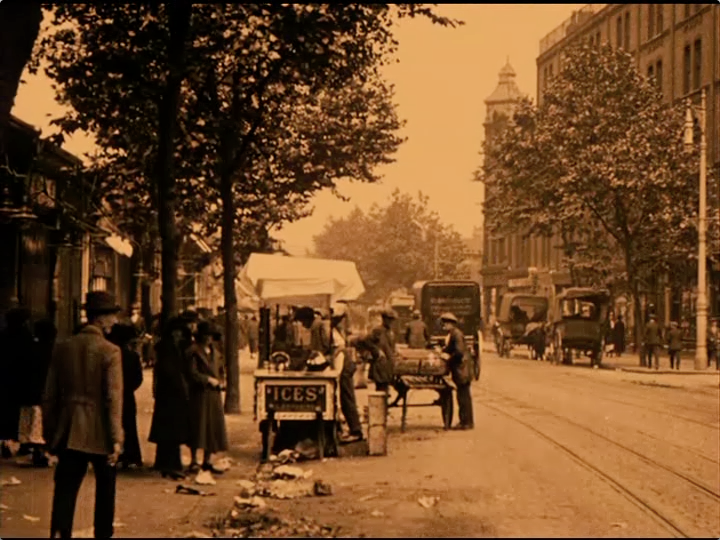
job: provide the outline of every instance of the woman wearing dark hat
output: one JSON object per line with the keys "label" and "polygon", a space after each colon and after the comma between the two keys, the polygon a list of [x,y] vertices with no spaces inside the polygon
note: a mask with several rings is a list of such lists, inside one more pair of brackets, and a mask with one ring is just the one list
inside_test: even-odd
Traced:
{"label": "woman wearing dark hat", "polygon": [[154,368],[153,387],[154,407],[149,440],[157,445],[156,458],[154,468],[162,473],[163,477],[168,477],[176,480],[184,478],[181,456],[181,445],[189,443],[190,428],[189,417],[189,391],[186,373],[186,352],[191,339],[190,332],[182,318],[174,318],[169,320],[156,347],[156,362]]}
{"label": "woman wearing dark hat", "polygon": [[470,367],[466,353],[467,351],[463,332],[457,328],[458,320],[454,314],[447,312],[441,315],[440,319],[444,329],[448,334],[445,339],[445,346],[442,353],[442,358],[447,361],[451,374],[452,379],[457,388],[457,396],[459,423],[455,429],[467,430],[474,428],[473,408],[470,388],[471,384]]}
{"label": "woman wearing dark hat", "polygon": [[136,338],[137,330],[132,324],[116,324],[112,329],[107,339],[119,347],[122,355],[123,383],[123,404],[122,423],[125,436],[124,447],[118,463],[126,469],[132,466],[140,468],[143,466],[137,427],[137,407],[135,397],[135,391],[142,385],[143,379],[142,366],[140,356],[131,346],[132,341]]}
{"label": "woman wearing dark hat", "polygon": [[[228,450],[228,445],[221,391],[222,387],[217,355],[212,343],[213,329],[209,322],[203,321],[199,323],[195,342],[188,352],[190,391],[190,443],[192,459],[190,471],[194,472],[200,469],[219,474],[223,472],[213,467],[211,460],[213,454]],[[201,468],[198,464],[197,457],[198,450],[203,450],[203,462]]]}

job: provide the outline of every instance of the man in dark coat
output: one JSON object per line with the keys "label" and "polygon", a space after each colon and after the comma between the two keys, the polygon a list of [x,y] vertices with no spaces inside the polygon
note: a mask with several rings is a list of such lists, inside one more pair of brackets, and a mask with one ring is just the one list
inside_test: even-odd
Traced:
{"label": "man in dark coat", "polygon": [[659,369],[659,349],[662,343],[661,338],[661,331],[654,315],[651,315],[645,329],[644,343],[645,347],[646,367],[651,368]]}
{"label": "man in dark coat", "polygon": [[457,328],[458,319],[451,313],[444,313],[440,318],[443,325],[443,329],[448,332],[443,350],[442,356],[448,363],[452,379],[456,387],[459,419],[459,423],[454,429],[466,430],[474,429],[473,407],[471,393],[471,384],[470,367],[463,332]]}
{"label": "man in dark coat", "polygon": [[365,350],[371,353],[369,378],[375,383],[376,391],[387,391],[393,379],[393,363],[396,353],[396,338],[391,326],[398,316],[391,308],[381,312],[382,324],[373,329],[369,335],[355,341],[356,348],[361,351]]}
{"label": "man in dark coat", "polygon": [[421,319],[420,312],[417,310],[413,310],[413,320],[408,324],[405,337],[405,340],[409,348],[416,349],[422,349],[427,348],[430,338],[429,333],[425,324]]}
{"label": "man in dark coat", "polygon": [[156,363],[154,367],[153,388],[154,406],[149,441],[157,445],[154,468],[162,473],[163,477],[179,480],[185,477],[181,460],[181,445],[189,443],[190,428],[189,393],[186,364],[186,352],[193,341],[184,319],[174,318],[169,320],[156,347]]}
{"label": "man in dark coat", "polygon": [[48,373],[43,406],[45,437],[51,452],[58,456],[51,520],[51,537],[71,538],[74,514],[77,496],[89,463],[93,466],[96,486],[94,531],[96,538],[112,538],[115,505],[116,467],[123,445],[122,411],[123,388],[121,350],[104,337],[117,321],[117,313],[121,310],[109,293],[97,291],[88,293],[85,306],[88,323],[78,334],[57,345]]}
{"label": "man in dark coat", "polygon": [[682,343],[683,333],[676,321],[672,321],[670,329],[667,334],[667,340],[670,364],[670,368],[680,370],[680,357],[682,349]]}
{"label": "man in dark coat", "polygon": [[615,323],[612,330],[613,336],[613,342],[615,355],[619,357],[619,356],[623,354],[625,350],[625,332],[626,330],[622,315],[618,315]]}

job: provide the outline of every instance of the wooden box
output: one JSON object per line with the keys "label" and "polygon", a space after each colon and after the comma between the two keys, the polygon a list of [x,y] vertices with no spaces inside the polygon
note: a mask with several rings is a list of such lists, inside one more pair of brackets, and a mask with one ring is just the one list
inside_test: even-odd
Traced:
{"label": "wooden box", "polygon": [[405,348],[399,349],[394,361],[394,376],[408,375],[431,376],[445,376],[448,372],[447,363],[434,351],[422,349],[412,349]]}

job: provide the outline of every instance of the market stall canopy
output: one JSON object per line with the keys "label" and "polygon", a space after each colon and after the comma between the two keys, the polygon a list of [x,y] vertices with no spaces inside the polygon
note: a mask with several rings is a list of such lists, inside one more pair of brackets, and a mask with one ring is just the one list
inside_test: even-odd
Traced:
{"label": "market stall canopy", "polygon": [[305,305],[313,307],[330,307],[338,302],[355,300],[366,290],[354,262],[337,260],[307,258],[253,253],[238,277],[238,292],[252,295],[265,302],[289,305]]}

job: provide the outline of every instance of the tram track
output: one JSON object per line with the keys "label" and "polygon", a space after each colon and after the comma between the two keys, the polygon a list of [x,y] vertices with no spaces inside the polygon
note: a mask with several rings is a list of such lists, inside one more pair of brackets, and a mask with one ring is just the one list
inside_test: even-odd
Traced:
{"label": "tram track", "polygon": [[535,410],[584,431],[609,443],[620,449],[633,455],[650,465],[661,469],[673,475],[677,478],[683,480],[714,500],[720,503],[720,493],[713,488],[677,470],[658,461],[648,457],[634,449],[627,446],[582,424],[544,408],[537,407],[508,396],[490,391],[485,391],[487,393],[518,404],[528,409]]}
{"label": "tram track", "polygon": [[[663,470],[677,481],[680,481],[700,495],[711,505],[720,509],[720,492],[699,480],[649,457],[595,430],[545,408],[539,407],[498,392],[485,389],[484,393],[491,401],[479,400],[482,406],[510,418],[561,450],[581,466],[606,482],[616,491],[629,500],[644,513],[677,537],[695,537],[686,528],[664,512],[661,506],[656,505],[645,496],[630,487],[627,482],[621,481],[584,457],[562,441],[562,437],[554,436],[536,422],[527,421],[520,416],[527,413],[548,417],[574,429],[581,430],[595,439],[601,440],[627,455],[633,456],[655,470]],[[519,415],[509,410],[509,406],[521,410]]]}
{"label": "tram track", "polygon": [[[631,407],[647,412],[651,412],[659,415],[677,419],[706,428],[720,431],[720,423],[711,423],[696,419],[669,411],[648,406],[647,401],[642,403],[637,403],[627,400],[628,396],[624,395],[620,398],[615,397],[611,397],[607,395],[608,388],[604,385],[594,396],[598,399]],[[554,384],[568,388],[576,388],[568,381],[554,381]],[[611,391],[622,394],[624,390],[616,387],[612,387]],[[595,387],[600,387],[600,384],[596,384]],[[589,384],[593,384],[592,380]]]}
{"label": "tram track", "polygon": [[[720,431],[720,422],[712,423],[696,419],[670,411],[649,406],[647,401],[640,403],[627,400],[633,398],[629,394],[633,390],[613,385],[610,386],[611,391],[616,394],[620,394],[620,398],[607,396],[608,386],[605,381],[597,381],[590,377],[577,375],[570,373],[564,373],[569,377],[582,379],[583,384],[588,384],[594,386],[600,390],[594,395],[599,399],[635,408],[647,412],[651,412],[660,415],[670,417],[710,429]],[[556,379],[552,383],[563,387],[575,390],[577,385],[568,380]],[[673,387],[668,389],[661,387],[663,390],[682,391],[693,395],[697,395],[694,391],[680,387]],[[514,360],[529,360],[519,357],[515,357]],[[692,412],[703,412],[695,409],[694,408]],[[706,392],[702,392],[703,395],[711,395]]]}

